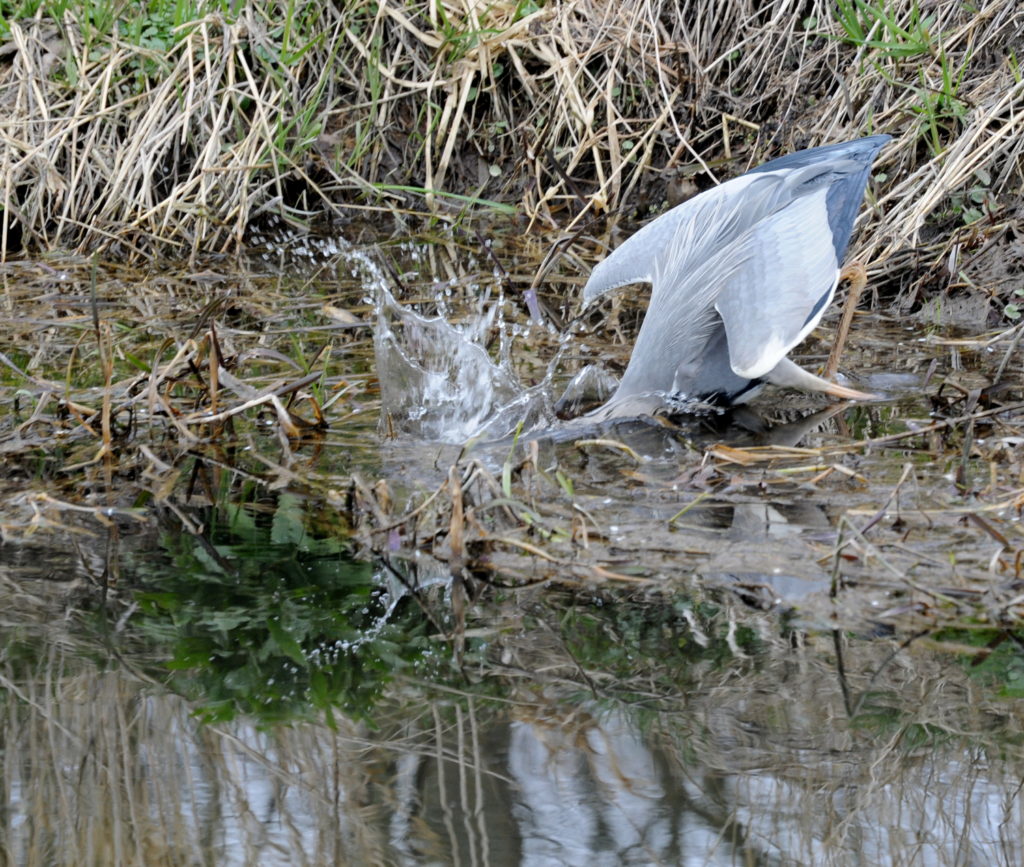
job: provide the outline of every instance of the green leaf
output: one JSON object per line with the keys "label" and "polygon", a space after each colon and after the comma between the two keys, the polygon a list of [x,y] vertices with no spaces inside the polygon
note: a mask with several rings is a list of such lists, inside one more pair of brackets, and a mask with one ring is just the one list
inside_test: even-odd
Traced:
{"label": "green leaf", "polygon": [[268,620],[267,624],[268,630],[273,641],[280,650],[293,661],[300,665],[306,666],[307,660],[300,644],[281,626],[280,622],[273,620]]}

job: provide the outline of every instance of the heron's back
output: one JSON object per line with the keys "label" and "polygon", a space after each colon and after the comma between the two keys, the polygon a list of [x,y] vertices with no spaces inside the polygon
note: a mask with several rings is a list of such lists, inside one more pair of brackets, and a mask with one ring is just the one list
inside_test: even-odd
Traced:
{"label": "heron's back", "polygon": [[782,156],[751,170],[746,174],[758,174],[781,170],[796,169],[838,161],[850,161],[862,165],[861,171],[846,173],[832,184],[827,195],[827,206],[837,261],[842,262],[864,194],[871,166],[879,151],[892,138],[887,133],[856,140],[811,148]]}
{"label": "heron's back", "polygon": [[881,135],[785,155],[687,201],[639,230],[594,269],[583,294],[588,301],[624,283],[651,281],[652,300],[618,391],[602,410],[605,416],[626,414],[618,409],[632,406],[640,396],[646,404],[659,395],[693,398],[717,396],[727,404],[745,394],[763,373],[772,370],[817,322],[831,298],[874,157],[890,137]]}

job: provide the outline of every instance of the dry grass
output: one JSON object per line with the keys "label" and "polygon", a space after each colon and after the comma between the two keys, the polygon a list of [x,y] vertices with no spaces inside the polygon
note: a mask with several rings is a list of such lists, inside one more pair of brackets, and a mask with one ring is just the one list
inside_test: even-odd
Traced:
{"label": "dry grass", "polygon": [[312,56],[288,66],[273,62],[283,50],[267,33],[267,22],[253,8],[245,8],[233,23],[211,14],[180,30],[178,43],[165,54],[113,39],[99,43],[80,38],[83,27],[70,10],[62,21],[12,23],[13,52],[2,83],[5,254],[9,225],[15,220],[32,249],[72,243],[119,252],[143,252],[155,241],[184,255],[238,248],[249,223],[265,211],[297,213],[301,203],[285,200],[284,183],[303,178],[300,147],[308,144],[304,113],[307,106],[332,97],[326,56],[321,56],[319,69],[311,69]]}
{"label": "dry grass", "polygon": [[651,0],[625,6],[588,2],[552,5],[384,2],[371,7],[317,8],[296,21],[271,4],[246,6],[233,22],[214,14],[178,29],[176,44],[165,55],[112,38],[84,40],[72,11],[64,19],[15,22],[1,79],[4,256],[13,249],[15,223],[29,249],[68,245],[136,252],[167,244],[180,253],[237,249],[261,213],[279,213],[297,223],[355,207],[379,208],[400,217],[411,208],[455,218],[475,202],[514,202],[528,225],[559,230],[582,226],[595,213],[660,210],[674,182],[691,179],[703,186],[788,149],[884,130],[897,136],[878,168],[886,174],[861,255],[878,262],[923,242],[939,226],[947,248],[963,241],[947,231],[981,197],[985,231],[1018,219],[1024,145],[1024,81],[1013,49],[1024,27],[1024,14],[1013,0],[983,0],[975,11],[964,4],[935,4],[922,24],[910,0],[878,3],[854,13],[866,34],[850,45],[841,7],[828,2],[715,3]]}

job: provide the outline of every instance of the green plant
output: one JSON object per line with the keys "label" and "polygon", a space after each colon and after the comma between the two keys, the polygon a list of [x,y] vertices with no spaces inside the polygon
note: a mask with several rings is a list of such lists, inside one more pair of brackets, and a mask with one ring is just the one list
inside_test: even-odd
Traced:
{"label": "green plant", "polygon": [[[935,15],[922,15],[920,5],[914,0],[902,18],[897,14],[895,4],[889,0],[838,0],[836,20],[844,34],[836,38],[845,43],[872,50],[889,63],[881,63],[877,57],[864,58],[882,78],[892,86],[913,93],[914,99],[908,110],[918,118],[918,136],[925,141],[933,155],[938,156],[944,152],[947,141],[958,133],[964,122],[969,107],[958,95],[972,58],[971,52],[967,51],[959,68],[955,67],[943,47],[943,34],[936,30]],[[917,83],[911,83],[902,79],[899,73],[899,62],[910,59],[931,57],[938,65],[938,84],[934,83],[934,64],[921,63],[917,68]]]}
{"label": "green plant", "polygon": [[840,39],[849,44],[876,49],[887,57],[902,59],[933,53],[933,42],[931,30],[935,22],[934,16],[923,16],[916,1],[911,6],[906,21],[899,22],[893,8],[884,0],[837,0],[837,20],[846,35]]}
{"label": "green plant", "polygon": [[[1021,303],[1014,301],[1006,304],[1003,311],[1005,316],[1009,319],[1015,321],[1021,318],[1024,313],[1022,309]],[[1024,298],[1024,289],[1017,289],[1012,292],[1014,298]]]}
{"label": "green plant", "polygon": [[970,187],[967,191],[956,193],[951,196],[953,211],[961,215],[965,226],[976,222],[994,209],[996,205],[995,197],[991,189],[991,176],[986,168],[975,169],[974,176],[977,182]]}
{"label": "green plant", "polygon": [[939,59],[942,80],[938,88],[932,87],[928,82],[923,68],[918,70],[920,86],[917,90],[919,102],[910,108],[919,118],[919,136],[925,139],[934,155],[938,156],[945,150],[944,141],[958,133],[967,113],[967,105],[957,96],[970,59],[969,55],[955,74],[944,51],[940,50]]}

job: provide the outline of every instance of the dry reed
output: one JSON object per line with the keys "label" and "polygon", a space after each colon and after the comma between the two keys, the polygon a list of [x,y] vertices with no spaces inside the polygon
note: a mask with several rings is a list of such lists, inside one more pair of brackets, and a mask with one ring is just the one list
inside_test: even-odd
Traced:
{"label": "dry reed", "polygon": [[[1024,146],[1024,81],[1014,49],[1024,28],[1024,14],[1013,0],[984,0],[976,6],[934,3],[926,20],[911,0],[853,6],[776,0],[767,4],[652,0],[626,5],[585,2],[537,6],[504,2],[484,7],[460,0],[431,4],[385,0],[373,6],[319,6],[297,22],[275,4],[245,6],[233,21],[214,13],[178,28],[168,52],[139,47],[118,36],[82,38],[85,27],[70,9],[59,23],[45,18],[13,22],[0,84],[0,164],[3,168],[3,256],[10,254],[19,232],[28,249],[72,245],[118,252],[145,252],[156,246],[183,254],[237,249],[262,214],[276,213],[296,224],[366,206],[396,215],[424,207],[452,220],[473,204],[515,202],[528,226],[566,229],[604,212],[659,210],[678,181],[707,184],[792,148],[886,130],[897,137],[880,161],[879,196],[861,255],[877,262],[933,238],[929,226],[954,227],[960,213],[986,217],[973,230],[1018,220]],[[964,240],[946,231],[946,249]]]}

